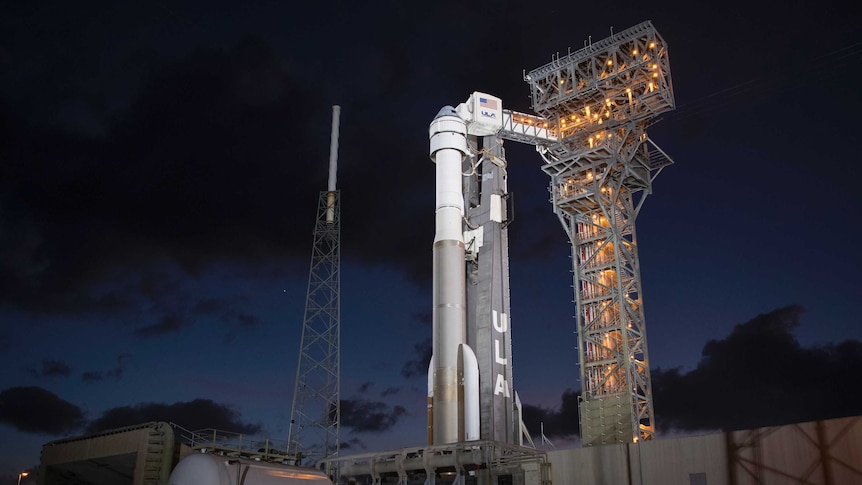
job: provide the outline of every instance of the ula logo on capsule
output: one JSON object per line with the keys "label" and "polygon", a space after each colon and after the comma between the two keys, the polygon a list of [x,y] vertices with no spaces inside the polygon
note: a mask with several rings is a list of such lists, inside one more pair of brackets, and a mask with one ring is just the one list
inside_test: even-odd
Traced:
{"label": "ula logo on capsule", "polygon": [[494,119],[496,118],[496,113],[486,111],[482,110],[481,113],[482,116]]}

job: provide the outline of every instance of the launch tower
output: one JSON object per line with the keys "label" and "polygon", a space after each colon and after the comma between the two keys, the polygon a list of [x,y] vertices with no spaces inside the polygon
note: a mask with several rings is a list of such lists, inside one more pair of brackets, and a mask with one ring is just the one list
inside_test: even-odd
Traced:
{"label": "launch tower", "polygon": [[551,203],[571,243],[581,385],[580,420],[583,445],[631,442],[653,438],[655,428],[635,221],[658,173],[672,162],[648,137],[645,129],[662,113],[675,108],[667,47],[649,20],[526,73],[525,80],[530,86],[533,110],[543,118],[541,126],[554,135],[555,143],[540,143],[537,147],[544,161],[542,170],[550,176]]}
{"label": "launch tower", "polygon": [[340,376],[340,193],[336,188],[336,178],[340,107],[336,105],[333,109],[328,190],[320,192],[315,229],[304,316],[288,440],[289,452],[297,464],[311,463],[338,454],[339,445],[340,411],[339,400]]}

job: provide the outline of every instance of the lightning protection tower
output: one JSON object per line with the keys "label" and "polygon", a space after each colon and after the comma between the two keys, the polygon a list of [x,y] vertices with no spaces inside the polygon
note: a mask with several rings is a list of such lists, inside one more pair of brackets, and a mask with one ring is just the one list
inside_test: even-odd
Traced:
{"label": "lightning protection tower", "polygon": [[294,457],[296,463],[312,463],[338,454],[340,413],[339,399],[340,377],[340,193],[336,188],[336,177],[340,108],[337,104],[333,109],[328,190],[320,192],[308,284],[288,439],[289,454]]}
{"label": "lightning protection tower", "polygon": [[[543,127],[555,135],[556,143],[538,145],[550,183],[551,201],[571,244],[581,385],[580,418],[583,445],[645,441],[654,437],[654,419],[635,220],[657,174],[672,161],[647,136],[646,129],[660,113],[675,108],[667,47],[649,20],[590,45],[528,73],[525,78],[531,89],[532,107],[542,118]],[[530,124],[535,121],[526,118],[512,121]]]}

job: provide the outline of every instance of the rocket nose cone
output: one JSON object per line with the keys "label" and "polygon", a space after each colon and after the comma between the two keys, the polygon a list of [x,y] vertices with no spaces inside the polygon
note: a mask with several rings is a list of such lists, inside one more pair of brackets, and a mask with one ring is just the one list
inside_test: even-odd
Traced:
{"label": "rocket nose cone", "polygon": [[457,116],[456,109],[451,106],[447,105],[440,109],[440,110],[434,119],[437,119],[441,117],[448,116]]}

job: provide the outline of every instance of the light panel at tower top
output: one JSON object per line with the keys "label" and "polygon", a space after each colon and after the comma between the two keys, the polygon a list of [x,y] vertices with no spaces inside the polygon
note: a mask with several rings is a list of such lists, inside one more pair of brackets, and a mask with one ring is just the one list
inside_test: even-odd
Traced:
{"label": "light panel at tower top", "polygon": [[562,140],[574,136],[607,129],[626,122],[646,120],[674,108],[674,100],[667,46],[650,21],[646,21],[528,72],[524,77],[531,87],[532,109],[548,121],[548,129]]}

